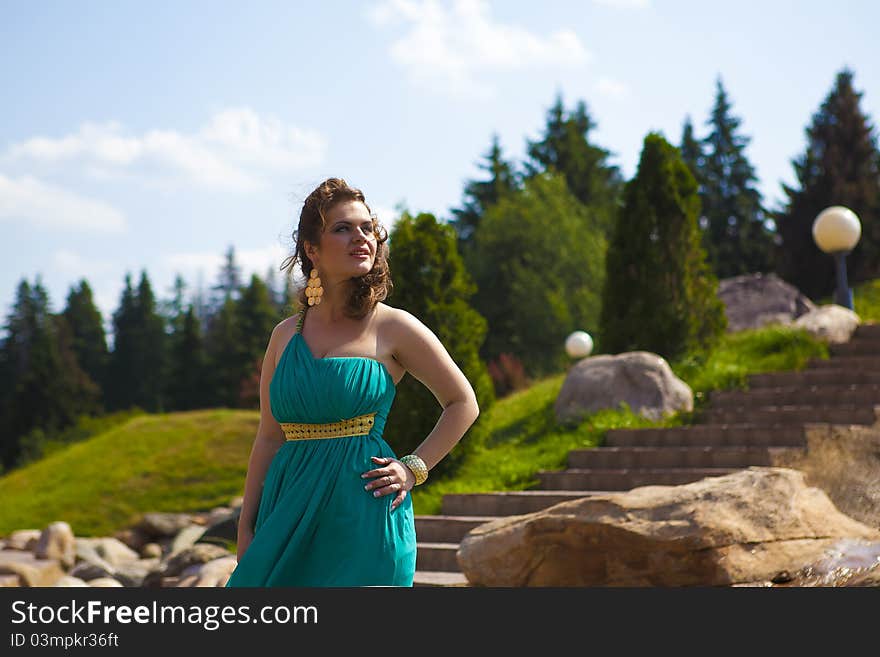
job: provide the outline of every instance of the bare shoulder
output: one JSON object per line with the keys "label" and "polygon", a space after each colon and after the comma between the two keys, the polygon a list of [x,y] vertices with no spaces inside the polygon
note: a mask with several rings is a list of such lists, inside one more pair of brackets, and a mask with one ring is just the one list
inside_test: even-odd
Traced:
{"label": "bare shoulder", "polygon": [[300,312],[293,315],[282,320],[276,324],[272,331],[270,336],[268,348],[276,353],[280,353],[280,349],[293,334],[295,332]]}
{"label": "bare shoulder", "polygon": [[385,316],[383,330],[393,351],[393,356],[410,374],[429,388],[443,407],[457,400],[469,400],[474,398],[474,392],[468,381],[436,334],[417,317],[404,309],[387,306],[383,309]]}

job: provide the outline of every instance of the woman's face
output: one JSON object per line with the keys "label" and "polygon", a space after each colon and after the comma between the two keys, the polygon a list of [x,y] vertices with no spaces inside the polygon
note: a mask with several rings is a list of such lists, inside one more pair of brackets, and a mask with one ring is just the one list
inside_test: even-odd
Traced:
{"label": "woman's face", "polygon": [[331,275],[338,275],[344,278],[362,276],[372,269],[376,255],[377,243],[373,228],[373,221],[365,205],[358,201],[346,201],[335,204],[325,213],[326,225],[321,237],[318,263],[322,272]]}

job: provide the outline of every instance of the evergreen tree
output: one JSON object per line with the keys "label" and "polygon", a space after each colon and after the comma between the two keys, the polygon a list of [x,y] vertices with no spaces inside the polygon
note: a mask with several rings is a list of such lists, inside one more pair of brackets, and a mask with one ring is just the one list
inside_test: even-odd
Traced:
{"label": "evergreen tree", "polygon": [[136,383],[139,392],[137,404],[147,412],[166,412],[166,402],[165,393],[168,360],[167,353],[167,337],[165,331],[166,320],[157,312],[157,303],[145,269],[139,282],[137,300],[137,319],[139,326],[140,346],[142,350],[140,357],[139,379]]}
{"label": "evergreen tree", "polygon": [[[773,234],[766,226],[767,217],[761,203],[761,196],[755,186],[757,179],[744,151],[750,139],[737,133],[742,121],[731,114],[731,104],[720,78],[716,81],[716,100],[707,124],[711,132],[702,140],[703,166],[698,166],[696,178],[699,186],[702,209],[702,219],[706,226],[702,241],[714,272],[718,278],[727,278],[747,273],[766,272],[772,270]],[[690,168],[692,163],[684,159]]]}
{"label": "evergreen tree", "polygon": [[102,391],[102,399],[107,385],[107,370],[109,358],[109,352],[101,313],[94,303],[91,287],[86,280],[82,278],[78,288],[71,288],[66,301],[66,307],[62,314],[71,332],[71,348],[78,364],[88,376]]}
{"label": "evergreen tree", "polygon": [[[702,191],[701,173],[705,163],[705,157],[701,141],[695,136],[690,116],[686,116],[683,128],[680,149],[683,161],[687,164],[698,185],[698,189]],[[701,228],[705,228],[705,225],[701,224]]]}
{"label": "evergreen tree", "polygon": [[137,308],[137,301],[130,274],[126,273],[124,286],[119,305],[113,316],[113,346],[110,354],[108,372],[108,385],[106,389],[106,399],[109,410],[121,410],[130,408],[137,405],[137,391],[132,379],[139,374],[138,366],[140,361],[137,351],[139,347]]}
{"label": "evergreen tree", "polygon": [[474,257],[467,263],[478,287],[473,306],[488,320],[490,330],[481,354],[490,365],[507,353],[520,360],[529,376],[539,376],[563,370],[570,361],[563,348],[565,338],[574,330],[596,331],[598,326],[606,244],[595,215],[572,195],[562,175],[547,173],[527,180],[524,189],[504,199],[486,213],[475,236]]}
{"label": "evergreen tree", "polygon": [[225,256],[224,262],[218,277],[218,283],[212,288],[214,302],[213,307],[215,310],[224,304],[229,299],[238,300],[242,285],[241,280],[241,270],[235,259],[235,251],[233,246],[229,246]]}
{"label": "evergreen tree", "polygon": [[36,428],[45,432],[55,432],[73,424],[81,413],[96,412],[101,392],[79,366],[73,353],[71,332],[63,317],[52,315],[48,295],[38,275],[33,288],[24,280],[18,287],[16,301],[6,323],[7,335],[2,347],[4,368],[3,429],[0,433],[0,457],[5,468],[13,467],[18,462],[24,436]]}
{"label": "evergreen tree", "polygon": [[807,147],[804,153],[792,162],[797,180],[797,186],[782,185],[787,198],[786,207],[774,214],[781,240],[777,252],[777,274],[814,300],[831,294],[836,286],[833,258],[816,247],[812,234],[812,226],[819,213],[830,206],[839,205],[847,207],[858,215],[862,227],[861,238],[847,259],[848,282],[852,284],[880,277],[880,158],[873,126],[860,107],[861,93],[854,90],[852,70],[844,69],[837,74],[834,86],[825,99],[806,131]]}
{"label": "evergreen tree", "polygon": [[243,336],[235,301],[229,296],[211,322],[206,338],[206,353],[208,368],[211,373],[211,379],[208,391],[211,404],[231,408],[238,407],[239,391],[243,376],[242,357]]}
{"label": "evergreen tree", "polygon": [[455,218],[450,222],[457,234],[459,252],[464,254],[471,243],[473,234],[487,209],[498,202],[502,197],[516,190],[520,186],[513,165],[503,159],[499,136],[495,132],[489,151],[483,156],[486,160],[477,166],[488,174],[488,180],[471,180],[465,184],[462,207],[451,210]]}
{"label": "evergreen tree", "polygon": [[179,332],[183,329],[184,319],[187,312],[187,304],[185,296],[187,286],[182,276],[177,274],[174,280],[171,299],[159,302],[160,314],[167,319],[166,333],[170,335]]}
{"label": "evergreen tree", "polygon": [[547,114],[545,132],[542,140],[534,142],[527,140],[527,150],[530,160],[524,164],[526,177],[531,178],[543,172],[555,171],[563,175],[571,191],[578,200],[589,208],[594,220],[604,235],[608,235],[611,229],[623,182],[618,167],[608,164],[610,152],[590,142],[590,131],[596,127],[583,101],[578,102],[574,111],[566,116],[561,94],[559,94],[553,106]]}
{"label": "evergreen tree", "polygon": [[110,375],[111,385],[108,391],[108,403],[111,409],[117,410],[135,407],[150,412],[163,412],[167,411],[165,393],[168,360],[165,327],[166,319],[157,313],[155,299],[146,271],[142,271],[137,291],[132,288],[130,274],[126,274],[125,284],[120,305],[114,315],[114,346],[110,360]]}
{"label": "evergreen tree", "polygon": [[697,223],[700,207],[696,181],[676,148],[671,145],[658,133],[650,133],[645,139],[636,176],[626,185],[623,208],[607,254],[607,271],[602,298],[601,325],[597,347],[598,353],[616,353],[638,350],[651,351],[671,360],[692,349],[710,349],[727,327],[723,305],[717,294],[717,280],[706,263]]}
{"label": "evergreen tree", "polygon": [[[479,359],[479,346],[486,336],[487,323],[467,302],[476,290],[457,251],[455,231],[447,224],[439,223],[432,214],[421,213],[414,217],[405,211],[392,230],[395,247],[389,258],[389,266],[394,275],[394,288],[388,303],[412,314],[433,331],[474,388],[481,411],[486,411],[494,400],[492,385],[485,366]],[[386,427],[386,438],[400,454],[412,451],[430,434],[442,411],[434,395],[420,382],[405,376],[399,385]],[[472,426],[456,448],[437,466],[438,474],[451,472],[470,448],[469,439],[480,430]]]}
{"label": "evergreen tree", "polygon": [[[277,309],[272,302],[268,288],[258,276],[252,275],[249,286],[242,292],[241,298],[236,307],[238,312],[238,323],[241,328],[240,361],[241,369],[240,384],[254,372],[260,371],[269,340],[274,328],[279,321],[277,317]],[[247,395],[247,401],[242,399],[241,391],[236,402],[237,407],[252,406],[255,401],[259,409],[259,395],[254,399],[252,394]]]}
{"label": "evergreen tree", "polygon": [[210,378],[206,365],[206,356],[199,322],[194,307],[191,303],[182,318],[181,331],[172,335],[168,383],[168,397],[173,408],[179,410],[187,410],[206,407],[208,403],[210,390],[206,390],[206,383]]}

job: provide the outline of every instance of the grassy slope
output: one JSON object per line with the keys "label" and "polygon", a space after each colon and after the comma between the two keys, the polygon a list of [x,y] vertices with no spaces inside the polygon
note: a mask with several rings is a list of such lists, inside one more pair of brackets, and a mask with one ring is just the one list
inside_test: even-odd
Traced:
{"label": "grassy slope", "polygon": [[[259,421],[258,412],[220,409],[138,417],[116,428],[60,450],[35,463],[0,477],[0,537],[20,528],[40,528],[57,519],[69,521],[77,536],[108,534],[132,523],[142,511],[205,511],[242,493],[251,444]],[[567,452],[572,449],[600,445],[606,429],[633,426],[675,425],[689,422],[690,414],[682,413],[653,424],[624,408],[596,413],[575,426],[558,426],[553,419],[553,404],[566,375],[562,373],[534,383],[531,387],[501,400],[479,419],[489,424],[485,442],[477,447],[453,479],[432,479],[414,492],[416,514],[438,513],[444,493],[527,489],[535,484],[538,469],[564,469]],[[711,389],[743,386],[748,373],[801,368],[812,355],[827,356],[827,348],[802,332],[784,328],[768,328],[731,335],[709,357],[697,355],[672,364],[673,371],[693,388],[698,408]],[[880,280],[854,288],[854,306],[863,321],[880,321]]]}

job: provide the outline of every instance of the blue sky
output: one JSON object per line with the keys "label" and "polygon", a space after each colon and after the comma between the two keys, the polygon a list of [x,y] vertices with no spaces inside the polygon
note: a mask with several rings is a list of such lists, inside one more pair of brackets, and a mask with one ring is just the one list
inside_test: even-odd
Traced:
{"label": "blue sky", "polygon": [[877,44],[880,4],[868,0],[715,2],[706,0],[458,1],[399,0],[306,2],[255,1],[39,2],[0,0],[0,303],[5,321],[19,280],[41,276],[56,312],[62,309],[70,287],[83,277],[90,282],[108,329],[128,272],[135,282],[145,268],[159,297],[168,299],[176,273],[194,289],[213,285],[226,249],[233,245],[246,278],[278,267],[292,245],[291,236],[304,197],[325,177],[340,176],[359,188],[389,229],[400,206],[449,219],[466,180],[480,176],[477,166],[496,131],[508,159],[523,161],[527,139],[537,139],[557,92],[569,109],[583,99],[598,125],[592,136],[629,179],[634,173],[645,134],[656,129],[677,145],[686,114],[702,137],[720,74],[750,144],[746,152],[756,169],[765,203],[772,208],[782,201],[781,182],[794,180],[790,161],[805,149],[804,130],[844,65],[853,69],[864,110],[875,123],[880,113],[880,48]]}

